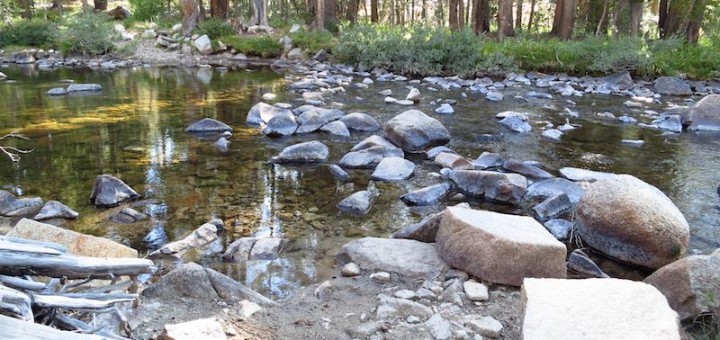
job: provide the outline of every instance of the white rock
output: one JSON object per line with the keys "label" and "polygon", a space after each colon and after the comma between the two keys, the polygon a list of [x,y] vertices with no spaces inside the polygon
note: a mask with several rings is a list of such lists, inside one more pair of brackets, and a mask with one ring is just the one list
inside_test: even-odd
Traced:
{"label": "white rock", "polygon": [[402,318],[404,319],[412,315],[416,316],[422,320],[428,320],[433,314],[431,309],[419,303],[404,299],[394,298],[382,294],[378,296],[380,303],[377,309],[376,314],[377,319],[383,319]]}
{"label": "white rock", "polygon": [[390,281],[390,274],[386,272],[378,272],[370,275],[370,279],[377,283],[386,283]]}
{"label": "white rock", "polygon": [[193,41],[195,46],[201,54],[206,55],[207,55],[213,52],[213,51],[210,39],[207,35],[203,35]]}
{"label": "white rock", "polygon": [[391,96],[392,94],[392,90],[390,89],[385,89],[387,90],[383,90],[379,92],[380,95],[385,96]]}
{"label": "white rock", "polygon": [[209,339],[218,340],[227,338],[221,324],[214,318],[210,318],[206,319],[200,319],[182,323],[165,325],[163,333],[161,337],[164,339],[173,340],[188,340]]}
{"label": "white rock", "polygon": [[[463,320],[466,327],[467,327],[476,333],[480,334],[480,335],[492,338],[496,338],[500,337],[501,332],[503,328],[502,324],[495,319],[489,316],[482,317],[478,315],[466,315]],[[525,339],[529,340],[532,338],[526,338]]]}
{"label": "white rock", "polygon": [[634,339],[681,340],[677,313],[671,309],[665,297],[655,288],[645,283],[616,279],[595,279],[575,280],[541,279],[528,278],[524,280],[522,291],[522,300],[524,304],[523,339],[531,340],[610,339]]}
{"label": "white rock", "polygon": [[403,289],[395,292],[393,295],[398,298],[410,300],[414,298],[415,297],[415,293],[413,291],[405,289]]}
{"label": "white rock", "polygon": [[489,297],[488,288],[483,284],[473,281],[465,281],[463,285],[465,293],[469,300],[474,301],[486,301]]}
{"label": "white rock", "polygon": [[262,95],[262,98],[267,101],[272,101],[276,99],[277,95],[276,95],[272,93],[266,93]]}
{"label": "white rock", "polygon": [[435,109],[435,112],[439,114],[450,114],[454,113],[454,111],[453,107],[449,104],[442,104],[441,106]]}
{"label": "white rock", "polygon": [[170,30],[174,33],[180,32],[181,28],[182,30],[182,24],[180,23],[176,23],[178,24],[173,25],[172,29]]}
{"label": "white rock", "polygon": [[385,103],[396,103],[397,101],[398,100],[394,98],[387,96],[389,97],[385,97],[384,100]]}
{"label": "white rock", "polygon": [[143,32],[141,36],[144,39],[154,39],[157,35],[157,33],[152,29],[148,29]]}
{"label": "white rock", "polygon": [[440,314],[434,314],[425,324],[434,339],[439,340],[443,340],[448,339],[452,337],[452,333],[450,327],[450,322],[442,318]]}
{"label": "white rock", "polygon": [[293,24],[289,31],[290,34],[295,33],[301,30],[301,26],[297,24]]}
{"label": "white rock", "polygon": [[413,88],[410,89],[410,91],[406,97],[406,100],[416,102],[420,101],[421,97],[420,93],[418,89],[413,87]]}
{"label": "white rock", "polygon": [[352,263],[346,263],[341,270],[341,275],[347,277],[351,277],[359,275],[361,271],[360,267],[356,264],[351,262]]}
{"label": "white rock", "polygon": [[254,314],[262,310],[262,308],[257,304],[248,300],[244,300],[239,303],[239,315],[244,316],[242,317],[248,318],[252,316]]}

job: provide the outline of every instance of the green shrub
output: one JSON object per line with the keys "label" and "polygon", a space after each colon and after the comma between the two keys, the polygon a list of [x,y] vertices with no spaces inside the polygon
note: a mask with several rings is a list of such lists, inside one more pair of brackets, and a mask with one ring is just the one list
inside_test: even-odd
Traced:
{"label": "green shrub", "polygon": [[114,30],[112,22],[108,21],[108,16],[105,14],[96,14],[89,12],[82,13],[70,18],[66,24],[67,28],[61,33],[61,49],[64,54],[76,53],[80,53],[84,55],[102,55],[111,52],[114,48],[115,42],[119,40],[119,34]]}
{"label": "green shrub", "polygon": [[294,45],[303,49],[308,50],[314,53],[320,50],[330,51],[334,48],[335,42],[334,36],[329,32],[325,31],[321,32],[313,31],[306,31],[302,30],[289,35],[292,40]]}
{"label": "green shrub", "polygon": [[11,45],[30,46],[34,46],[44,48],[48,48],[54,46],[56,28],[54,24],[44,20],[35,19],[31,20],[21,20],[4,27],[0,28],[0,47]]}
{"label": "green shrub", "polygon": [[229,24],[224,21],[217,19],[208,19],[198,24],[198,29],[197,33],[200,35],[206,34],[209,38],[214,39],[224,36],[228,36],[232,35],[236,33],[234,28]]}
{"label": "green shrub", "polygon": [[280,55],[283,47],[277,42],[275,38],[268,36],[248,36],[226,35],[217,39],[227,46],[236,50],[241,53],[248,55],[266,58],[276,57]]}
{"label": "green shrub", "polygon": [[148,21],[156,19],[162,15],[166,12],[166,4],[165,0],[128,0],[133,14],[133,19],[140,21]]}

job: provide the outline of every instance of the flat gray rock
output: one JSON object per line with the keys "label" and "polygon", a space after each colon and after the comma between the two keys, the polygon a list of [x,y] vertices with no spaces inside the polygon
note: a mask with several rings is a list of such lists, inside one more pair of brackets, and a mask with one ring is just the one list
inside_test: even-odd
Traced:
{"label": "flat gray rock", "polygon": [[604,179],[611,179],[617,176],[616,174],[583,169],[570,167],[567,167],[559,169],[560,174],[564,177],[570,180],[575,181],[582,181],[593,182]]}
{"label": "flat gray rock", "polygon": [[415,205],[419,206],[435,204],[436,203],[450,192],[451,186],[449,183],[445,182],[408,192],[399,198],[408,205]]}
{"label": "flat gray rock", "polygon": [[310,141],[308,142],[300,143],[287,147],[277,156],[272,158],[272,161],[276,163],[310,163],[323,162],[328,158],[329,150],[327,146],[318,141]]}
{"label": "flat gray rock", "polygon": [[415,164],[412,162],[403,158],[397,157],[388,157],[382,159],[375,169],[371,176],[372,179],[383,181],[400,181],[409,178],[413,173],[415,169]]}
{"label": "flat gray rock", "polygon": [[226,124],[217,120],[210,118],[205,118],[192,124],[185,129],[186,132],[193,133],[211,133],[220,132],[231,131],[234,129]]}
{"label": "flat gray rock", "polygon": [[345,124],[341,121],[333,121],[326,124],[319,129],[322,131],[336,136],[345,137],[349,137],[350,133],[348,129]]}
{"label": "flat gray rock", "polygon": [[369,115],[364,113],[351,113],[344,116],[340,119],[347,127],[348,129],[353,130],[367,132],[372,132],[380,129],[380,126],[376,119]]}
{"label": "flat gray rock", "polygon": [[434,278],[448,268],[436,250],[435,245],[407,239],[391,239],[367,237],[360,239],[354,240],[344,245],[337,257],[338,263],[342,264],[353,262],[357,264],[364,270],[383,271],[399,274],[404,277],[415,278]]}
{"label": "flat gray rock", "polygon": [[77,92],[93,92],[102,91],[102,86],[98,84],[73,84],[69,85],[67,89],[66,89],[68,93]]}
{"label": "flat gray rock", "polygon": [[40,220],[58,218],[72,219],[76,219],[79,215],[79,213],[58,201],[51,200],[47,201],[40,211],[34,218],[36,220]]}

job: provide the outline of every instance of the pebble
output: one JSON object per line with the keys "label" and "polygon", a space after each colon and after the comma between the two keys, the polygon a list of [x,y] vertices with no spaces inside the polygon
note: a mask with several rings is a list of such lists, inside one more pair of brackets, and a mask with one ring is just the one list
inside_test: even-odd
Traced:
{"label": "pebble", "polygon": [[390,281],[390,274],[386,272],[377,272],[370,275],[370,279],[377,283],[386,283]]}
{"label": "pebble", "polygon": [[351,277],[360,275],[361,270],[359,266],[353,262],[345,264],[341,270],[341,275],[345,277]]}
{"label": "pebble", "polygon": [[489,296],[488,289],[484,284],[470,280],[465,282],[464,282],[463,286],[465,293],[469,300],[474,301],[483,301],[488,300]]}
{"label": "pebble", "polygon": [[404,289],[397,291],[394,294],[395,297],[405,299],[411,300],[412,299],[416,296],[414,292],[410,290]]}
{"label": "pebble", "polygon": [[407,317],[406,322],[412,324],[416,324],[420,322],[420,319],[416,316],[412,315]]}

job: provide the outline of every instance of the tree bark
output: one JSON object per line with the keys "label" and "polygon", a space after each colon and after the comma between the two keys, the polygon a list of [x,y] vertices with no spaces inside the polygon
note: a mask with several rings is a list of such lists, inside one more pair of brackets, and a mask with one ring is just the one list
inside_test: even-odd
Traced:
{"label": "tree bark", "polygon": [[106,11],[107,9],[107,0],[94,0],[94,9],[98,11]]}
{"label": "tree bark", "polygon": [[315,21],[316,29],[319,31],[323,31],[324,29],[325,13],[325,5],[324,0],[316,0],[315,17]]}
{"label": "tree bark", "polygon": [[196,27],[198,18],[200,16],[198,3],[194,0],[180,0],[180,6],[183,13],[183,20],[182,27],[184,36],[190,36],[194,28]]}
{"label": "tree bark", "polygon": [[704,16],[705,9],[707,5],[707,0],[694,0],[693,8],[690,14],[688,25],[686,31],[686,37],[687,41],[693,44],[697,44],[699,40],[700,30]]}
{"label": "tree bark", "polygon": [[370,0],[371,4],[371,22],[373,22],[377,23],[379,18],[378,11],[378,0]]}
{"label": "tree bark", "polygon": [[63,13],[63,0],[53,0],[53,3],[52,8],[55,9],[61,16]]}
{"label": "tree bark", "polygon": [[347,8],[346,18],[349,22],[354,23],[358,22],[357,21],[357,16],[359,8],[359,0],[350,0],[348,4],[348,10]]}
{"label": "tree bark", "polygon": [[531,0],[530,11],[528,19],[528,32],[531,32],[532,26],[533,23],[535,10],[536,0]]}
{"label": "tree bark", "polygon": [[229,0],[211,0],[210,7],[211,5],[211,15],[213,18],[222,19],[226,19],[227,17],[228,10],[229,4]]}
{"label": "tree bark", "polygon": [[658,13],[658,30],[660,38],[664,38],[666,37],[665,30],[665,24],[667,16],[668,6],[668,0],[660,0],[659,4]]}
{"label": "tree bark", "polygon": [[498,39],[501,40],[505,37],[514,35],[513,24],[513,0],[499,0],[498,7],[497,21],[498,25]]}
{"label": "tree bark", "polygon": [[461,30],[465,28],[465,9],[464,0],[457,0],[458,6],[458,28]]}
{"label": "tree bark", "polygon": [[251,20],[251,24],[254,25],[265,26],[269,26],[268,21],[268,0],[252,0],[252,5],[253,15]]}
{"label": "tree bark", "polygon": [[488,0],[474,0],[473,11],[473,31],[477,34],[488,32],[490,28],[489,21],[489,5]]}
{"label": "tree bark", "polygon": [[576,0],[558,0],[556,3],[555,14],[551,34],[562,40],[569,40],[572,36],[575,22]]}
{"label": "tree bark", "polygon": [[20,0],[20,6],[22,10],[20,14],[21,17],[25,19],[31,19],[33,15],[34,4],[34,0]]}
{"label": "tree bark", "polygon": [[454,31],[459,29],[458,7],[458,1],[460,0],[449,0],[449,7],[448,11],[449,15],[449,25],[450,29]]}
{"label": "tree bark", "polygon": [[516,7],[515,28],[518,29],[522,29],[522,24],[523,4],[523,0],[517,0],[516,3]]}
{"label": "tree bark", "polygon": [[690,15],[693,11],[694,0],[672,0],[668,2],[667,10],[664,22],[664,27],[663,32],[665,38],[680,36],[685,36],[687,29]]}

